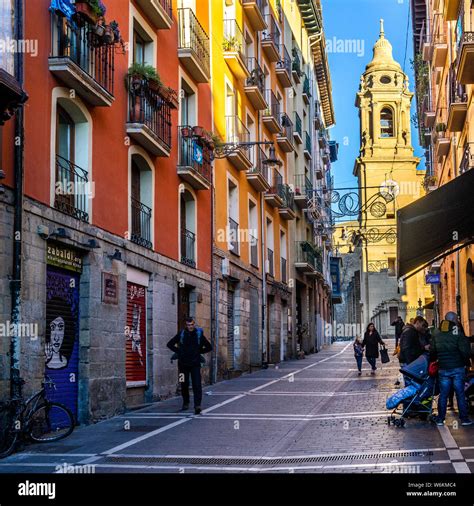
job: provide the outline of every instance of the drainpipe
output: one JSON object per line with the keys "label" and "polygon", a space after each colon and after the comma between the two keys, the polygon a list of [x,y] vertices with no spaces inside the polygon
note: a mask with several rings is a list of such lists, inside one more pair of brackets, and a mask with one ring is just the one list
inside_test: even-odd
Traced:
{"label": "drainpipe", "polygon": [[[219,306],[217,302],[218,298],[218,292],[216,292],[216,313],[214,316],[214,296],[213,292],[214,286],[214,256],[213,252],[215,235],[214,230],[215,230],[214,223],[215,218],[214,214],[215,188],[214,181],[215,183],[214,171],[211,171],[211,224],[210,222],[211,230],[210,259],[211,260],[210,295],[211,342],[212,348],[211,354],[215,355],[211,360],[210,383],[211,385],[217,382],[217,365],[218,357],[217,353],[218,345],[218,308]],[[212,129],[214,129],[214,101],[211,99],[211,115]],[[212,19],[212,2],[209,5],[209,11],[210,19]],[[212,73],[212,45],[211,47],[210,60]],[[212,38],[212,22],[210,28],[210,34]],[[218,290],[218,280],[216,284]]]}
{"label": "drainpipe", "polygon": [[[20,142],[15,142],[14,151],[14,216],[13,259],[12,277],[10,286],[11,290],[11,321],[14,331],[11,336],[10,349],[10,391],[11,397],[21,396],[22,388],[20,374],[20,343],[18,329],[21,322],[21,264],[22,242],[23,188],[24,156],[24,125],[23,106],[19,106],[15,116],[15,137]],[[16,40],[23,40],[23,0],[15,0],[15,30]],[[22,88],[24,83],[23,68],[23,53],[19,50],[15,55],[15,72],[17,80]]]}
{"label": "drainpipe", "polygon": [[262,265],[262,366],[266,363],[268,363],[268,351],[266,345],[266,335],[267,325],[266,318],[267,296],[266,278],[265,241],[265,234],[266,230],[265,226],[264,203],[263,192],[260,196],[261,225],[261,243]]}

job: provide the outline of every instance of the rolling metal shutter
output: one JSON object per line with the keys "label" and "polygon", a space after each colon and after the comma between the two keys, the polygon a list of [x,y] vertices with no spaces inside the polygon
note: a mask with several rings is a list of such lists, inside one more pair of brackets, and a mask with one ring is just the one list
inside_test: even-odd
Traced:
{"label": "rolling metal shutter", "polygon": [[80,277],[78,273],[54,267],[48,265],[46,287],[47,291],[46,306],[45,370],[45,377],[52,378],[56,388],[46,387],[46,395],[48,399],[66,405],[71,411],[77,421],[78,401],[79,334],[79,289]]}
{"label": "rolling metal shutter", "polygon": [[249,335],[250,342],[250,361],[252,366],[259,366],[262,362],[262,358],[259,323],[259,308],[258,291],[256,287],[250,287],[250,337]]}
{"label": "rolling metal shutter", "polygon": [[227,297],[227,313],[228,321],[227,344],[227,369],[234,369],[234,292],[233,288],[229,287]]}
{"label": "rolling metal shutter", "polygon": [[126,335],[126,378],[127,386],[137,386],[146,382],[146,351],[147,347],[146,338],[146,287],[132,282],[127,282],[127,312]]}

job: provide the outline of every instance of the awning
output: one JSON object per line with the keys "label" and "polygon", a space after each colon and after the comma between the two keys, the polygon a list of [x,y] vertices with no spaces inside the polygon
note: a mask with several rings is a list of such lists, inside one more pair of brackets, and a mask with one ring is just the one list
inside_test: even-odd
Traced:
{"label": "awning", "polygon": [[474,170],[469,170],[460,176],[397,212],[397,250],[398,276],[401,277],[434,259],[454,247],[458,247],[467,242],[474,236]]}

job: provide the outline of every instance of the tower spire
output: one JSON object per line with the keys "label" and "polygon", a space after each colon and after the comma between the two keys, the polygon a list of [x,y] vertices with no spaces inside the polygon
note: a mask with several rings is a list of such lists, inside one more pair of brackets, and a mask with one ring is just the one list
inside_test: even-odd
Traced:
{"label": "tower spire", "polygon": [[380,38],[384,38],[384,20],[382,19],[380,19]]}

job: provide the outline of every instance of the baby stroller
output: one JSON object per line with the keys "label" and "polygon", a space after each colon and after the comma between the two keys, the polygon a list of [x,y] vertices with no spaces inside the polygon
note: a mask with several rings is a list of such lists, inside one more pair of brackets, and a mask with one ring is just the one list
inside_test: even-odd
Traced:
{"label": "baby stroller", "polygon": [[423,355],[400,370],[404,377],[407,386],[394,394],[387,399],[386,404],[387,409],[391,409],[392,413],[387,418],[388,425],[392,424],[398,427],[404,427],[406,422],[406,418],[416,416],[424,420],[430,419],[432,415],[434,398],[439,393],[436,378],[428,375],[428,357]]}

